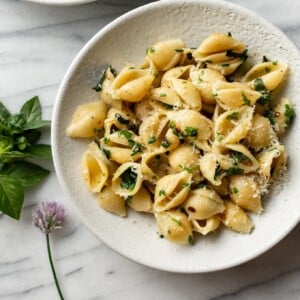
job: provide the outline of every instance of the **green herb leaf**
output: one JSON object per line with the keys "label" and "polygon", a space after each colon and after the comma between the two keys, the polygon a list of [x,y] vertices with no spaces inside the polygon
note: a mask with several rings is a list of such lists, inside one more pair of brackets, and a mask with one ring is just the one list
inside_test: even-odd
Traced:
{"label": "green herb leaf", "polygon": [[275,125],[274,112],[270,110],[269,110],[266,115],[266,116],[269,120],[271,124],[271,125]]}
{"label": "green herb leaf", "polygon": [[103,148],[101,149],[104,155],[105,155],[107,159],[110,159],[111,155],[111,154],[110,150]]}
{"label": "green herb leaf", "polygon": [[25,153],[31,155],[31,157],[36,158],[48,160],[51,160],[52,158],[51,147],[50,145],[42,144],[35,144],[37,145],[32,145]]}
{"label": "green herb leaf", "polygon": [[127,140],[131,138],[132,137],[132,133],[130,131],[124,130],[119,130],[118,133],[119,136],[123,135]]}
{"label": "green herb leaf", "polygon": [[233,191],[234,193],[238,193],[240,191],[235,187],[234,186]]}
{"label": "green herb leaf", "polygon": [[284,113],[286,117],[286,124],[289,125],[291,123],[295,116],[295,112],[293,108],[290,105],[286,104],[285,105],[285,111]]}
{"label": "green herb leaf", "polygon": [[175,49],[175,52],[183,52],[185,50],[181,49]]}
{"label": "green herb leaf", "polygon": [[20,115],[21,114],[24,116],[26,124],[27,123],[29,123],[33,121],[41,120],[41,107],[39,99],[37,96],[35,96],[27,101],[22,107],[20,111]]}
{"label": "green herb leaf", "polygon": [[154,136],[153,136],[149,138],[148,143],[148,144],[152,144],[156,142],[157,138]]}
{"label": "green herb leaf", "polygon": [[164,138],[161,144],[162,147],[167,148],[172,144],[166,139],[168,138]]}
{"label": "green herb leaf", "polygon": [[224,170],[225,172],[228,176],[233,175],[240,175],[244,173],[244,170],[236,167],[234,167]]}
{"label": "green herb leaf", "polygon": [[122,189],[126,189],[130,191],[131,191],[135,188],[137,176],[137,173],[133,171],[131,167],[126,170],[120,175],[121,180],[121,184],[120,185]]}
{"label": "green herb leaf", "polygon": [[251,106],[251,102],[246,96],[244,93],[242,93],[242,97],[245,105],[250,106]]}
{"label": "green herb leaf", "polygon": [[197,128],[189,127],[185,127],[184,129],[186,136],[194,137],[198,136],[198,130]]}
{"label": "green herb leaf", "polygon": [[104,80],[105,82],[107,71],[111,71],[111,72],[115,77],[117,74],[116,70],[111,67],[113,66],[108,66],[107,68],[102,71],[99,79],[95,87],[92,88],[97,92],[98,92],[102,91]]}
{"label": "green herb leaf", "polygon": [[14,177],[18,179],[21,183],[24,188],[32,186],[38,183],[43,179],[49,174],[49,171],[37,165],[27,162],[15,162],[17,163],[13,163],[4,165],[0,172],[1,174],[5,175],[9,175]]}
{"label": "green herb leaf", "polygon": [[159,191],[159,197],[166,196],[166,194],[165,189],[164,191],[163,189]]}
{"label": "green herb leaf", "polygon": [[262,62],[269,62],[269,59],[265,56],[263,56]]}
{"label": "green herb leaf", "polygon": [[190,245],[194,245],[195,244],[195,240],[191,234],[190,236],[189,234],[188,241]]}
{"label": "green herb leaf", "polygon": [[238,120],[239,115],[238,112],[234,112],[232,113],[227,116],[226,117],[227,120]]}
{"label": "green herb leaf", "polygon": [[2,123],[4,119],[5,120],[8,119],[11,115],[7,108],[1,103],[3,102],[0,102],[0,120]]}
{"label": "green herb leaf", "polygon": [[45,120],[35,120],[27,123],[23,126],[23,130],[27,130],[38,129],[45,127],[47,127],[51,125],[51,121]]}
{"label": "green herb leaf", "polygon": [[116,113],[115,116],[118,122],[125,125],[129,125],[130,124],[130,120],[129,119],[125,119],[125,118],[120,115],[122,114]]}
{"label": "green herb leaf", "polygon": [[13,218],[19,220],[21,211],[23,205],[24,195],[24,190],[22,185],[20,181],[15,177],[7,175],[0,175],[0,210],[4,213]]}
{"label": "green herb leaf", "polygon": [[266,90],[266,88],[263,81],[263,80],[259,77],[255,79],[254,82],[254,87],[256,91],[261,91]]}

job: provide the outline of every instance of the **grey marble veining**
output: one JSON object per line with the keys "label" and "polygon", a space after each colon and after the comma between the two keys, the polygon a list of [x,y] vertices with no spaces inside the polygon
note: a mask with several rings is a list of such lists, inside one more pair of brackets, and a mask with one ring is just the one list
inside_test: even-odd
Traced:
{"label": "grey marble veining", "polygon": [[[147,268],[129,261],[115,253],[94,237],[79,221],[75,211],[68,204],[58,184],[52,165],[48,163],[46,167],[52,170],[51,174],[38,188],[34,188],[27,192],[21,220],[16,222],[0,214],[0,300],[9,300],[58,299],[48,262],[44,237],[31,223],[31,211],[40,200],[55,199],[63,203],[68,208],[68,217],[64,229],[52,236],[52,245],[58,273],[66,299],[81,300],[153,299],[157,300],[174,299],[192,299],[245,300],[256,299],[289,300],[300,299],[300,224],[295,228],[285,239],[271,250],[254,260],[243,265],[225,271],[196,275],[171,274]],[[54,101],[59,84],[71,61],[84,44],[99,30],[113,19],[131,9],[147,2],[143,0],[125,1],[101,1],[83,6],[69,7],[51,7],[14,0],[0,0],[0,99],[13,111],[17,111],[23,101],[36,94],[40,96],[45,118],[51,118]],[[234,0],[233,2],[249,8],[276,25],[286,33],[296,45],[300,46],[300,2],[293,0],[254,0],[250,1]],[[44,141],[49,141],[49,134],[45,134]]]}

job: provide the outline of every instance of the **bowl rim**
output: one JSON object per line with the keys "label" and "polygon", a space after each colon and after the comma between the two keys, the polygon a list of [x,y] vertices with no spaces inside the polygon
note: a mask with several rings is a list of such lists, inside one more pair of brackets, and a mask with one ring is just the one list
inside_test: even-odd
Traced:
{"label": "bowl rim", "polygon": [[97,1],[95,0],[71,0],[66,3],[64,0],[24,0],[27,2],[42,4],[52,6],[70,6],[86,4]]}
{"label": "bowl rim", "polygon": [[68,82],[74,71],[79,65],[81,60],[91,48],[95,46],[101,38],[116,26],[121,25],[123,22],[135,17],[149,9],[159,7],[161,8],[170,5],[178,5],[191,3],[200,4],[207,6],[216,6],[229,8],[246,15],[256,20],[269,30],[276,33],[288,46],[292,50],[300,53],[297,47],[281,30],[271,23],[250,10],[239,5],[221,0],[165,0],[150,3],[134,9],[120,16],[105,26],[94,35],[82,48],[75,57],[64,76],[57,93],[52,116],[51,135],[51,140],[54,166],[59,183],[64,193],[76,208],[79,217],[82,222],[94,236],[113,250],[124,257],[136,263],[159,270],[178,273],[192,274],[193,273],[208,273],[228,269],[245,263],[261,255],[272,248],[277,244],[292,231],[300,221],[300,216],[296,219],[277,236],[263,247],[246,255],[242,256],[238,259],[215,267],[211,267],[203,270],[189,270],[161,267],[155,263],[143,262],[142,259],[136,259],[133,254],[123,253],[121,250],[117,249],[107,241],[102,240],[98,235],[96,231],[89,223],[77,204],[73,199],[63,179],[62,171],[59,166],[57,147],[57,136],[56,125],[60,108],[63,101],[64,95],[67,90]]}

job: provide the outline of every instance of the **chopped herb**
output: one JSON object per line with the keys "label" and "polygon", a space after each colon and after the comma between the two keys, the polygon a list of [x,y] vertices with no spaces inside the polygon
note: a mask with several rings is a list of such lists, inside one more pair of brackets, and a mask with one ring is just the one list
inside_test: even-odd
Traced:
{"label": "chopped herb", "polygon": [[272,70],[268,67],[265,67],[265,72],[268,73]]}
{"label": "chopped herb", "polygon": [[248,163],[252,163],[251,159],[247,156],[240,152],[236,151],[232,151],[231,155],[232,161],[233,159],[233,163],[235,166],[239,165],[237,164],[241,162]]}
{"label": "chopped herb", "polygon": [[157,138],[154,136],[153,136],[149,138],[148,143],[148,144],[152,144],[156,142]]}
{"label": "chopped herb", "polygon": [[190,245],[194,245],[195,244],[195,240],[191,234],[188,238],[188,241]]}
{"label": "chopped herb", "polygon": [[254,82],[254,87],[256,91],[261,91],[266,90],[266,88],[263,81],[263,80],[259,77],[255,79]]}
{"label": "chopped herb", "polygon": [[130,147],[131,145],[132,150],[131,152],[131,156],[133,156],[138,153],[142,152],[142,144],[130,139],[128,140]]}
{"label": "chopped herb", "polygon": [[172,144],[166,139],[168,138],[165,137],[162,142],[161,145],[162,147],[167,148]]}
{"label": "chopped herb", "polygon": [[167,96],[166,93],[162,93],[158,95],[161,97],[166,97]]}
{"label": "chopped herb", "polygon": [[106,137],[104,137],[103,140],[104,144],[108,144],[106,143],[110,142],[110,139]]}
{"label": "chopped herb", "polygon": [[204,70],[201,70],[200,74],[198,78],[199,82],[203,82],[202,76],[204,75]]}
{"label": "chopped herb", "polygon": [[103,148],[102,147],[102,151],[104,155],[105,155],[108,160],[109,158],[110,160],[111,154],[110,150]]}
{"label": "chopped herb", "polygon": [[260,92],[261,93],[261,97],[258,99],[257,103],[263,105],[267,103],[271,100],[271,95],[269,91],[266,88],[264,84],[262,79],[260,78],[256,78],[254,81],[254,86],[255,90]]}
{"label": "chopped herb", "polygon": [[187,136],[194,137],[198,136],[198,130],[197,128],[189,127],[185,127],[184,129],[186,137]]}
{"label": "chopped herb", "polygon": [[241,58],[239,59],[243,62],[247,60],[248,56],[247,54],[248,50],[246,49],[241,53],[235,52],[231,50],[229,50],[226,52],[226,56],[228,57],[235,58]]}
{"label": "chopped herb", "polygon": [[285,110],[284,114],[286,117],[286,123],[287,125],[291,123],[295,116],[295,112],[293,108],[290,105],[286,104],[285,105]]}
{"label": "chopped herb", "polygon": [[183,52],[185,50],[181,49],[175,49],[176,52]]}
{"label": "chopped herb", "polygon": [[216,139],[219,143],[220,142],[223,140],[223,136],[218,132],[216,136]]}
{"label": "chopped herb", "polygon": [[234,186],[233,191],[235,194],[239,192],[239,190],[235,187]]}
{"label": "chopped herb", "polygon": [[223,67],[229,67],[231,65],[228,63],[224,63],[220,65]]}
{"label": "chopped herb", "polygon": [[130,124],[130,120],[128,119],[123,118],[121,115],[122,114],[116,113],[115,116],[118,122],[122,123],[120,124],[128,125]]}
{"label": "chopped herb", "polygon": [[162,103],[163,107],[167,109],[168,110],[173,110],[174,106],[166,103]]}
{"label": "chopped herb", "polygon": [[170,236],[171,233],[171,230],[169,228],[167,232]]}
{"label": "chopped herb", "polygon": [[152,47],[148,47],[146,50],[146,54],[153,53],[155,52],[155,49]]}
{"label": "chopped herb", "polygon": [[273,65],[277,65],[278,63],[278,61],[273,61],[272,63]]}
{"label": "chopped herb", "polygon": [[227,116],[226,119],[229,120],[238,120],[238,116],[239,116],[238,112],[233,112]]}
{"label": "chopped herb", "polygon": [[269,110],[266,115],[266,116],[269,120],[271,124],[271,125],[275,125],[274,112],[270,110]]}
{"label": "chopped herb", "polygon": [[194,59],[193,58],[192,53],[190,52],[187,53],[187,58],[190,60]]}
{"label": "chopped herb", "polygon": [[124,130],[119,130],[118,133],[119,136],[123,135],[127,140],[131,138],[132,137],[132,133],[130,131]]}
{"label": "chopped herb", "polygon": [[120,176],[121,180],[121,184],[120,185],[122,189],[125,189],[131,191],[135,188],[137,176],[137,173],[133,171],[133,170],[130,166],[128,169],[123,172]]}
{"label": "chopped herb", "polygon": [[164,191],[163,189],[159,191],[159,197],[166,196],[166,194],[165,189]]}
{"label": "chopped herb", "polygon": [[111,72],[115,77],[117,73],[116,72],[111,66],[108,66],[107,68],[102,71],[99,79],[95,87],[92,88],[97,92],[102,91],[104,80],[105,82],[107,72],[108,70],[111,71]]}
{"label": "chopped herb", "polygon": [[251,106],[251,102],[246,96],[244,93],[242,93],[242,97],[245,105],[250,106]]}
{"label": "chopped herb", "polygon": [[232,36],[231,32],[229,32],[226,34],[230,37],[232,37]]}
{"label": "chopped herb", "polygon": [[134,69],[136,68],[132,66],[127,69],[131,69],[129,70]]}
{"label": "chopped herb", "polygon": [[194,182],[196,183],[192,183],[191,188],[192,190],[197,189],[204,188],[208,188],[207,184],[206,184],[202,182],[196,182],[198,183]]}
{"label": "chopped herb", "polygon": [[262,62],[269,62],[269,59],[265,56],[263,56]]}
{"label": "chopped herb", "polygon": [[182,187],[185,188],[185,187],[189,187],[191,185],[187,182],[183,183],[182,182]]}
{"label": "chopped herb", "polygon": [[215,171],[215,173],[214,178],[215,178],[223,174],[224,172],[224,170],[218,165]]}
{"label": "chopped herb", "polygon": [[231,175],[240,175],[244,173],[243,169],[242,169],[235,167],[231,167],[233,168],[230,168],[226,170],[225,171],[226,174],[230,176]]}
{"label": "chopped herb", "polygon": [[159,237],[159,238],[163,239],[164,237],[164,235],[157,232],[157,234]]}
{"label": "chopped herb", "polygon": [[182,220],[179,220],[173,217],[168,214],[167,215],[169,218],[180,226],[183,226],[182,222],[180,221]]}
{"label": "chopped herb", "polygon": [[131,204],[132,198],[134,197],[130,196],[127,196],[125,199],[125,203],[127,204]]}
{"label": "chopped herb", "polygon": [[218,95],[217,92],[212,92],[212,95],[215,99]]}
{"label": "chopped herb", "polygon": [[211,64],[213,62],[211,60],[207,60],[204,62],[209,63]]}
{"label": "chopped herb", "polygon": [[185,167],[184,166],[184,170],[188,172],[188,173],[192,173],[194,168],[193,166],[187,167],[189,166]]}

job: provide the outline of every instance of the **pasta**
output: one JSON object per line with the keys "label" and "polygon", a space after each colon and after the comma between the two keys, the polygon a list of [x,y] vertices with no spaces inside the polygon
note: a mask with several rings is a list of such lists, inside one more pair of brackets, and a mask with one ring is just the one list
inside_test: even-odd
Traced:
{"label": "pasta", "polygon": [[156,221],[159,236],[177,244],[194,244],[195,237],[211,234],[222,226],[239,233],[248,234],[255,228],[250,215],[263,213],[263,196],[268,192],[270,185],[280,178],[287,166],[288,154],[280,139],[295,116],[291,101],[286,98],[276,99],[277,89],[282,88],[288,73],[288,66],[285,62],[269,61],[264,56],[264,61],[251,67],[245,75],[234,81],[230,77],[248,58],[248,49],[244,43],[236,39],[229,33],[213,33],[202,41],[198,48],[188,48],[181,39],[172,39],[158,42],[147,48],[144,62],[140,65],[128,63],[118,74],[110,65],[103,72],[95,88],[101,100],[84,104],[78,106],[66,131],[70,138],[92,138],[89,148],[82,154],[81,173],[88,190],[96,196],[99,206],[108,212],[125,217],[129,208],[137,212],[152,214]]}

